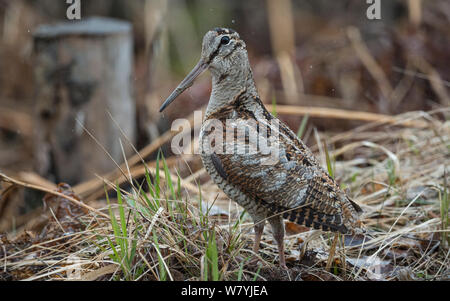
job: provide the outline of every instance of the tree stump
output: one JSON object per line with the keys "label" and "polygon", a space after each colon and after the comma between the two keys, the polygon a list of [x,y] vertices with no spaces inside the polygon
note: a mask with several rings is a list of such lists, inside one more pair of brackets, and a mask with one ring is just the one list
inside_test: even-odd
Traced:
{"label": "tree stump", "polygon": [[[95,173],[99,174],[110,171],[115,168],[114,162],[98,144],[102,145],[117,163],[123,162],[123,155],[119,140],[121,139],[126,154],[131,153],[131,148],[122,135],[121,130],[131,142],[135,142],[135,103],[132,96],[132,75],[133,47],[131,25],[127,22],[97,17],[83,20],[60,23],[53,25],[42,25],[34,33],[34,71],[36,92],[34,118],[35,170],[41,175],[51,180],[73,184],[93,177]],[[87,132],[95,136],[97,143]]]}

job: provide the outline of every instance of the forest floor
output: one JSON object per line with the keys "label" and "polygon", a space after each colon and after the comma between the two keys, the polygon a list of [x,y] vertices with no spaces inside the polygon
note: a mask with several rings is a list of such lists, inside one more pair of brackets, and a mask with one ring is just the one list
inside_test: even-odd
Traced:
{"label": "forest floor", "polygon": [[21,226],[0,236],[0,280],[65,280],[70,279],[93,280],[368,280],[450,280],[449,250],[448,193],[450,154],[450,123],[436,117],[446,110],[442,109],[431,112],[411,112],[396,116],[392,120],[368,123],[341,134],[313,133],[316,144],[311,148],[319,160],[335,177],[338,182],[363,209],[362,222],[369,228],[368,235],[352,237],[323,233],[308,243],[305,255],[299,259],[301,249],[312,230],[286,221],[285,248],[288,272],[279,268],[277,249],[269,226],[265,227],[259,254],[252,253],[253,233],[252,221],[244,210],[226,197],[207,175],[197,155],[182,155],[145,162],[140,158],[155,152],[175,134],[168,132],[123,164],[120,169],[74,187],[49,183],[29,173],[22,173],[16,177],[0,173],[2,204],[18,189],[45,191],[44,206],[33,212]]}

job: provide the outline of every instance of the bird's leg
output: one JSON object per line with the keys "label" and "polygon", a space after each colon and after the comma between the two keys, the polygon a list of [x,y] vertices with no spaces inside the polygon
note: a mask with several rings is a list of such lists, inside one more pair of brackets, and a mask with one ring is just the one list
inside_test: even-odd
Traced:
{"label": "bird's leg", "polygon": [[254,229],[255,233],[255,237],[253,249],[253,251],[256,255],[258,253],[260,244],[261,238],[265,225],[265,220],[260,220],[262,221],[255,222]]}
{"label": "bird's leg", "polygon": [[259,259],[258,258],[258,253],[260,245],[260,243],[263,231],[266,223],[265,216],[261,216],[256,214],[250,214],[254,223],[255,238],[254,240],[253,251],[254,253],[252,257],[254,257],[250,260],[249,264],[257,264]]}
{"label": "bird's leg", "polygon": [[276,215],[278,216],[271,217],[269,218],[269,222],[271,225],[273,233],[273,235],[277,243],[279,255],[279,259],[280,267],[284,269],[287,269],[286,262],[285,263],[284,244],[284,236],[285,232],[284,225],[282,218],[280,215]]}

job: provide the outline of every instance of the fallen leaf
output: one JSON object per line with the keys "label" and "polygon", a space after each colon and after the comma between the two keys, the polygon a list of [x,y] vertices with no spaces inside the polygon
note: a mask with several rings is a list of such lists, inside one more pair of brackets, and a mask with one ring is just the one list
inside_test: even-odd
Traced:
{"label": "fallen leaf", "polygon": [[367,235],[361,234],[358,234],[354,235],[344,235],[344,245],[347,247],[359,246],[364,244],[365,246],[371,239]]}
{"label": "fallen leaf", "polygon": [[113,264],[108,264],[110,265],[107,265],[98,269],[91,271],[83,275],[82,278],[83,281],[93,281],[97,279],[102,276],[114,273],[119,268],[118,266]]}
{"label": "fallen leaf", "polygon": [[415,249],[420,251],[421,247],[420,243],[416,240],[408,238],[403,238],[392,243],[390,247],[383,250],[383,254],[388,258],[393,260],[404,259],[411,255],[413,255]]}
{"label": "fallen leaf", "polygon": [[371,280],[387,280],[387,274],[394,270],[390,260],[383,260],[376,256],[365,256],[358,258],[346,258],[347,262],[359,269],[361,268],[366,271],[366,276]]}

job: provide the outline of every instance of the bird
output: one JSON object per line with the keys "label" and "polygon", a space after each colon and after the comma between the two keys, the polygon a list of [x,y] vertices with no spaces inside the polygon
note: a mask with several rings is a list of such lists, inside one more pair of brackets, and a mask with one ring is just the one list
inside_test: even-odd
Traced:
{"label": "bird", "polygon": [[228,28],[214,28],[206,33],[203,38],[200,60],[163,103],[160,108],[160,113],[182,93],[193,84],[195,79],[207,69],[212,77],[212,90],[203,120],[199,136],[199,144],[200,154],[203,165],[215,184],[232,200],[236,202],[245,209],[253,220],[255,234],[253,250],[257,255],[266,220],[270,223],[273,235],[277,244],[280,268],[287,269],[284,251],[284,240],[285,232],[283,219],[318,230],[346,234],[364,233],[364,227],[359,218],[362,210],[358,204],[352,201],[320,164],[311,151],[293,131],[266,109],[258,94],[249,60],[245,42],[235,30]]}

